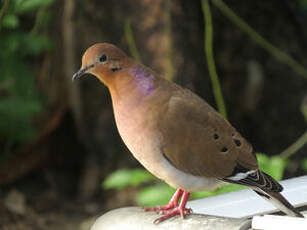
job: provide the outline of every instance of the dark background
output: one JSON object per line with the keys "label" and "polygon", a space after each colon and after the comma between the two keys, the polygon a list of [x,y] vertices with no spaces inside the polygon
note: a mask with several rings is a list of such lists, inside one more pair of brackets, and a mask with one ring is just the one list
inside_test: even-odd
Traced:
{"label": "dark background", "polygon": [[[104,178],[116,169],[141,167],[124,146],[116,129],[109,94],[106,87],[91,75],[76,83],[71,82],[72,75],[79,69],[83,52],[91,45],[98,42],[107,42],[115,44],[131,55],[125,29],[129,22],[141,61],[162,75],[194,91],[215,107],[215,103],[204,50],[204,19],[200,1],[172,0],[85,1],[61,0],[48,1],[27,11],[17,11],[17,1],[1,1],[2,10],[7,15],[15,15],[20,23],[15,27],[2,26],[0,31],[2,51],[15,44],[13,39],[7,36],[16,36],[18,47],[15,53],[8,55],[3,51],[1,62],[0,91],[0,187],[0,224],[6,229],[76,229],[86,218],[116,207],[135,204],[134,195],[138,188],[131,188],[124,191],[105,191],[100,185]],[[288,66],[280,62],[257,44],[243,31],[231,22],[218,8],[211,4],[214,36],[214,55],[228,114],[228,119],[254,147],[256,151],[263,152],[269,155],[278,155],[301,136],[306,130],[306,123],[301,109],[307,90],[306,76],[301,76]],[[256,1],[228,0],[227,5],[268,41],[306,67],[307,42],[306,38],[307,2],[303,0]],[[291,156],[284,177],[288,178],[305,174],[299,163],[307,157],[306,145]],[[23,109],[29,100],[39,105],[27,118]],[[21,198],[24,209],[8,208],[9,194],[17,204]],[[7,82],[23,85],[16,95],[5,86]],[[12,97],[16,99],[2,107],[1,102]],[[29,43],[22,43],[22,35],[26,38],[31,34]],[[40,41],[42,45],[38,52],[33,51]],[[22,69],[20,63],[24,63],[31,72]],[[28,130],[35,130],[25,137],[21,135]],[[24,81],[33,81],[31,90]],[[4,2],[9,2],[9,7],[4,11]],[[32,44],[32,48],[25,55],[25,49]],[[43,36],[45,40],[34,40]],[[38,18],[38,12],[44,15]]]}

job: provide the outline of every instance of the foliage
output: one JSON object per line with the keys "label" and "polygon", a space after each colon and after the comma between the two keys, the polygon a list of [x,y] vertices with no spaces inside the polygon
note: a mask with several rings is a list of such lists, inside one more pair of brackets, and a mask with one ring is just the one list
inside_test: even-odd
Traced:
{"label": "foliage", "polygon": [[[37,133],[33,124],[33,119],[38,113],[42,111],[43,103],[35,84],[35,74],[31,66],[34,58],[51,48],[51,42],[44,33],[43,33],[49,20],[50,16],[46,9],[52,4],[53,0],[10,0],[6,8],[1,9],[2,20],[0,22],[0,67],[1,71],[0,80],[0,139],[6,148],[6,152],[11,152],[11,148],[6,146],[12,146],[16,144],[26,142]],[[3,151],[0,155],[1,158],[5,154]]]}
{"label": "foliage", "polygon": [[137,186],[141,184],[150,181],[154,180],[154,176],[152,175],[147,171],[140,169],[121,169],[112,173],[103,183],[103,187],[107,189],[113,188],[116,189],[122,189],[128,186]]}
{"label": "foliage", "polygon": [[208,69],[210,78],[212,83],[213,91],[218,110],[223,116],[226,120],[227,118],[227,114],[226,107],[223,96],[222,92],[218,75],[216,69],[213,52],[213,33],[211,13],[210,9],[209,2],[208,0],[203,0],[201,1],[202,5],[202,8],[204,17],[205,31],[205,51],[207,59]]}
{"label": "foliage", "polygon": [[[165,183],[158,181],[155,177],[150,174],[144,169],[121,169],[114,172],[104,181],[103,186],[106,189],[123,189],[129,186],[140,186],[146,183],[150,182],[154,183],[140,189],[136,196],[136,201],[141,205],[146,206],[150,206],[159,205],[167,203],[172,196],[175,190]],[[257,154],[258,159],[260,168],[265,172],[269,174],[277,180],[281,180],[286,166],[287,161],[277,156],[270,157],[264,154]],[[238,190],[246,188],[245,186],[230,184],[228,184],[213,191],[205,191],[195,192],[191,194],[191,199],[197,199],[216,195]]]}
{"label": "foliage", "polygon": [[304,10],[306,10],[307,8],[307,0],[299,0],[298,3],[301,9],[302,8]]}
{"label": "foliage", "polygon": [[148,186],[142,189],[137,193],[136,198],[137,203],[143,206],[150,206],[163,205],[167,203],[171,198],[175,191],[176,190],[163,182],[159,183],[156,183],[158,184]]}
{"label": "foliage", "polygon": [[[281,50],[275,46],[263,37],[254,29],[241,18],[237,15],[235,13],[230,7],[221,0],[212,0],[213,5],[214,5],[231,21],[250,37],[253,41],[257,43],[257,45],[264,49],[277,60],[282,63],[289,66],[295,72],[305,78],[307,78],[307,69],[301,64],[285,52]],[[302,0],[301,4],[303,7],[303,3],[307,1],[306,0]]]}
{"label": "foliage", "polygon": [[270,175],[277,180],[281,180],[283,176],[283,174],[287,164],[287,160],[284,159],[278,156],[274,156],[270,157],[264,154],[258,154],[257,156],[260,167],[263,171]]}
{"label": "foliage", "polygon": [[307,172],[307,158],[306,158],[301,162],[301,166],[304,171]]}

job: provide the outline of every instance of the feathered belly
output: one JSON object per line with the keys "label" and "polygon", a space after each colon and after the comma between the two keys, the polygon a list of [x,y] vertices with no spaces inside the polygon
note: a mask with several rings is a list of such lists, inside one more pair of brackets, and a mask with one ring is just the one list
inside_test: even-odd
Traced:
{"label": "feathered belly", "polygon": [[148,125],[144,124],[137,123],[132,121],[136,119],[131,119],[125,122],[117,116],[116,121],[119,132],[124,142],[135,158],[150,172],[157,177],[164,181],[170,185],[175,188],[180,188],[192,192],[192,191],[209,190],[215,189],[217,187],[222,183],[217,180],[212,178],[207,178],[203,177],[195,176],[188,174],[173,166],[164,156],[161,151],[162,136],[157,132],[153,132]]}

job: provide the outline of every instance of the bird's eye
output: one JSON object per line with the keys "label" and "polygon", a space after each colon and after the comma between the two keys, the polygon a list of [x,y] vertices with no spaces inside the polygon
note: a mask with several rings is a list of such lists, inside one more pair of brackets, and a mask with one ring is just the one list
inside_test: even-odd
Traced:
{"label": "bird's eye", "polygon": [[104,54],[102,54],[99,58],[100,63],[101,62],[105,62],[107,60],[107,56]]}

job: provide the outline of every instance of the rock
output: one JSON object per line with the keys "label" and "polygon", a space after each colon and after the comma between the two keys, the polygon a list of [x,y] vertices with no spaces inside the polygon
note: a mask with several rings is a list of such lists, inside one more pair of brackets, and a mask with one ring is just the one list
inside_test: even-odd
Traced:
{"label": "rock", "polygon": [[16,190],[11,190],[6,197],[4,201],[4,203],[8,210],[14,213],[22,215],[25,214],[26,207],[25,203],[25,199],[24,195],[20,192]]}
{"label": "rock", "polygon": [[144,229],[149,230],[178,230],[182,229],[187,230],[207,230],[211,229],[218,230],[229,230],[248,229],[250,226],[250,221],[247,219],[242,219],[228,218],[204,215],[200,214],[193,214],[187,215],[184,220],[179,216],[174,217],[167,220],[163,222],[158,224],[154,224],[153,221],[161,216],[153,212],[145,212],[142,208],[136,207],[127,207],[110,211],[98,218],[90,230],[140,230]]}

